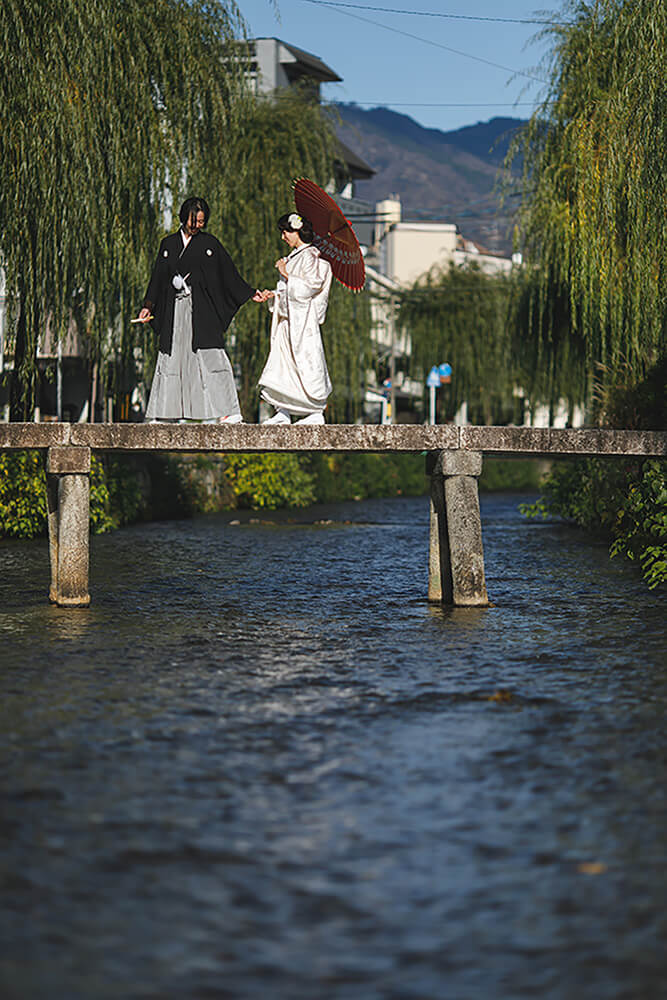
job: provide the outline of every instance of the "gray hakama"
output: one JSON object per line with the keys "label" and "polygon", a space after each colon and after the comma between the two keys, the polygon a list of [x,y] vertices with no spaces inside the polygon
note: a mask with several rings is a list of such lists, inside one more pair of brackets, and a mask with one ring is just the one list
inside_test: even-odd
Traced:
{"label": "gray hakama", "polygon": [[240,407],[231,363],[223,348],[212,348],[194,351],[192,347],[192,300],[189,292],[179,292],[175,297],[172,348],[171,355],[159,352],[146,413],[145,420],[190,420],[207,421],[241,415]]}

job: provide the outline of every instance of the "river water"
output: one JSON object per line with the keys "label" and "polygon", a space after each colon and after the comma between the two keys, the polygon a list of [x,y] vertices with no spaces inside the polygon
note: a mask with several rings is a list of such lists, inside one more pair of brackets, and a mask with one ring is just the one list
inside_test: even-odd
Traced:
{"label": "river water", "polygon": [[517,513],[518,496],[481,498],[490,609],[441,609],[427,605],[428,504],[425,498],[381,500],[265,517],[275,523],[230,523],[233,515],[135,527],[91,540],[91,608],[67,611],[49,606],[46,542],[0,544],[1,704],[0,993],[5,1000],[264,998],[271,1000],[651,1000],[664,996],[667,971],[666,761],[665,706],[667,691],[664,599],[649,593],[630,567],[607,558],[606,547],[559,523],[528,523]]}

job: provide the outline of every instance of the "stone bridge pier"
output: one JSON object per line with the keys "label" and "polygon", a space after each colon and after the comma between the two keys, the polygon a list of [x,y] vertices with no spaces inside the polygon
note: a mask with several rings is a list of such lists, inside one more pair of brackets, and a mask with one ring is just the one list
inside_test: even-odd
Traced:
{"label": "stone bridge pier", "polygon": [[457,450],[432,453],[427,456],[426,471],[430,477],[431,487],[428,602],[460,606],[488,606],[489,601],[486,587],[480,511],[477,480],[482,471],[482,452]]}
{"label": "stone bridge pier", "polygon": [[59,606],[85,606],[90,603],[89,586],[89,545],[91,449],[86,447],[58,446],[47,449],[47,491],[49,548],[51,572],[49,599]]}

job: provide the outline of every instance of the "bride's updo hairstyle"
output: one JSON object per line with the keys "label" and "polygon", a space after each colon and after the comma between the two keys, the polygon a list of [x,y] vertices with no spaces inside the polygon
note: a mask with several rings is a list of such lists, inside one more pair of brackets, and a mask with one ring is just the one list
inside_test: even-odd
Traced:
{"label": "bride's updo hairstyle", "polygon": [[305,243],[312,243],[314,238],[313,228],[310,220],[296,213],[290,213],[281,216],[278,221],[278,227],[281,232],[298,232],[300,239]]}

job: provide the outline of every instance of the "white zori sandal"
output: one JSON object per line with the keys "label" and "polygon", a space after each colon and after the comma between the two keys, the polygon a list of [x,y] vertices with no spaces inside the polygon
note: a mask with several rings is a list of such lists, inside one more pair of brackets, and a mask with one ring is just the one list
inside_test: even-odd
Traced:
{"label": "white zori sandal", "polygon": [[276,413],[272,417],[262,422],[267,425],[287,425],[291,424],[290,414],[285,409],[278,409]]}
{"label": "white zori sandal", "polygon": [[296,421],[296,424],[323,425],[325,424],[324,416],[322,411],[317,411],[306,416]]}

